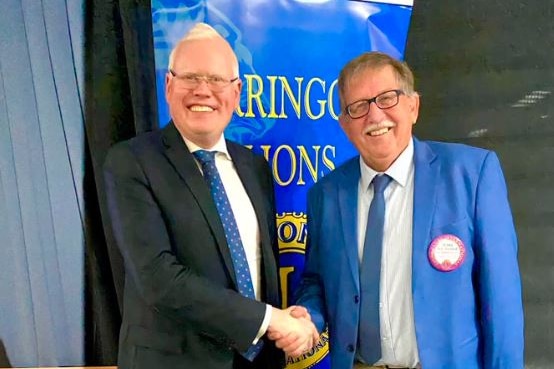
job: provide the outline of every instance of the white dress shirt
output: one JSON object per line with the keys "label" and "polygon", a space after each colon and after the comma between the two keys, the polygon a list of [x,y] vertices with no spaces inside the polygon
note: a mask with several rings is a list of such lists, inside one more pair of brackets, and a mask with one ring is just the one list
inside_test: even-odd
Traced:
{"label": "white dress shirt", "polygon": [[[215,164],[225,189],[239,232],[245,253],[249,268],[256,300],[261,301],[261,252],[259,226],[255,211],[234,165],[231,157],[228,152],[224,136],[221,136],[218,142],[212,147],[208,149],[203,149],[184,137],[183,138],[190,152],[193,153],[198,150],[217,151],[215,158]],[[269,325],[271,314],[271,306],[266,304],[266,313],[258,334],[253,342],[255,344],[265,333]],[[201,164],[195,159],[199,169],[202,173]]]}
{"label": "white dress shirt", "polygon": [[[389,168],[384,172],[393,179],[384,192],[386,206],[385,215],[380,284],[380,321],[382,358],[376,363],[369,363],[381,365],[385,364],[394,366],[415,368],[419,362],[415,330],[412,290],[412,239],[413,217],[414,171],[413,157],[414,151],[413,143],[411,139],[409,145]],[[362,259],[369,207],[373,198],[373,187],[371,183],[374,177],[379,173],[368,167],[360,156],[361,177],[358,188],[358,251],[360,264]]]}

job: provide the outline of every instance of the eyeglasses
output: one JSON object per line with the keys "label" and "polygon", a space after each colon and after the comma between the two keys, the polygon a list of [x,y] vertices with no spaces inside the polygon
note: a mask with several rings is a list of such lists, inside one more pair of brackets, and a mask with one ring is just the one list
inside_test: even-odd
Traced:
{"label": "eyeglasses", "polygon": [[170,74],[175,78],[175,81],[178,87],[186,89],[194,89],[198,87],[202,81],[205,81],[210,90],[215,91],[220,91],[224,89],[231,84],[239,79],[239,77],[234,78],[230,80],[217,75],[203,75],[191,73],[177,74],[171,69],[169,69]]}
{"label": "eyeglasses", "polygon": [[386,91],[372,98],[360,100],[348,105],[345,109],[345,113],[353,119],[357,119],[363,117],[369,113],[371,103],[374,102],[379,109],[388,109],[393,107],[397,105],[399,101],[399,96],[405,94],[402,90],[395,89],[395,90]]}

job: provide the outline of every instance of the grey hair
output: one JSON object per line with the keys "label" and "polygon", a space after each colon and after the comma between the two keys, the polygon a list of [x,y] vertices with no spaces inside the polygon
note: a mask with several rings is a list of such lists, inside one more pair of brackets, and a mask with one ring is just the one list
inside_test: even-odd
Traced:
{"label": "grey hair", "polygon": [[[173,69],[176,49],[183,43],[188,41],[199,40],[221,39],[227,42],[213,27],[205,23],[201,22],[195,24],[177,43],[172,50],[169,57],[168,69]],[[238,61],[236,57],[233,52],[234,57],[233,66],[233,71],[234,75],[238,77],[239,73]]]}
{"label": "grey hair", "polygon": [[361,72],[372,69],[375,70],[388,66],[392,67],[401,89],[409,96],[414,96],[419,94],[414,90],[414,77],[412,72],[406,62],[400,61],[384,53],[375,51],[364,53],[350,61],[344,66],[340,73],[338,81],[339,98],[342,109],[345,105],[344,97],[346,86],[349,80]]}

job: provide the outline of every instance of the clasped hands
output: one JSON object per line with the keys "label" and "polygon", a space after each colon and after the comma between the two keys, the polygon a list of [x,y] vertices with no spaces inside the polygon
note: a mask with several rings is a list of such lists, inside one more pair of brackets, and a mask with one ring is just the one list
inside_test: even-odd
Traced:
{"label": "clasped hands", "polygon": [[312,322],[307,309],[301,306],[292,306],[284,310],[273,308],[271,320],[267,332],[268,338],[275,341],[276,347],[280,348],[289,356],[294,358],[298,357],[307,352],[319,341],[319,335],[315,326]]}

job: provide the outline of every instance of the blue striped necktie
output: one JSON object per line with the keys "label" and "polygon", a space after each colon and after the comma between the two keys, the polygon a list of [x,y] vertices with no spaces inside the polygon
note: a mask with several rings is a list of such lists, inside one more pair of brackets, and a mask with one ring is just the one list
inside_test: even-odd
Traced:
{"label": "blue striped necktie", "polygon": [[369,209],[362,261],[360,268],[360,283],[361,295],[358,344],[358,354],[365,363],[371,365],[377,362],[381,357],[380,316],[379,311],[380,289],[380,281],[381,261],[385,214],[385,205],[384,192],[392,178],[385,174],[376,176],[373,180],[374,195]]}
{"label": "blue striped necktie", "polygon": [[[215,164],[215,151],[198,150],[193,154],[201,165],[205,181],[208,185],[219,214],[224,230],[232,260],[236,278],[238,290],[240,294],[251,299],[255,299],[255,295],[249,267],[243,245],[240,236],[235,218],[224,187]],[[251,346],[247,351],[241,354],[248,360],[253,361],[263,347],[263,341],[259,340],[256,345]]]}

